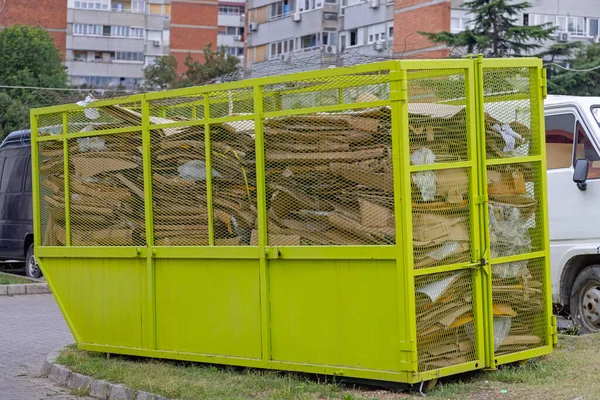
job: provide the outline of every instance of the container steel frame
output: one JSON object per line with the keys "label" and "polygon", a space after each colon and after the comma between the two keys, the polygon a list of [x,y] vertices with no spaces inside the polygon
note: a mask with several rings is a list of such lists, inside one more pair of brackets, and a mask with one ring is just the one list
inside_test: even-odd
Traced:
{"label": "container steel frame", "polygon": [[[143,356],[411,383],[416,383],[477,369],[489,368],[550,353],[556,341],[555,321],[552,315],[547,216],[543,104],[545,93],[545,76],[540,59],[489,59],[471,58],[457,60],[391,61],[311,72],[137,95],[122,99],[97,101],[92,107],[122,104],[139,104],[142,116],[141,126],[80,133],[68,133],[68,113],[82,109],[74,104],[31,110],[34,225],[36,256],[80,349]],[[387,246],[269,246],[267,234],[264,119],[272,117],[379,107],[391,107],[396,244]],[[397,344],[389,352],[397,352],[397,364],[378,368],[343,364],[335,354],[329,362],[305,362],[294,344],[273,336],[272,313],[282,306],[273,300],[273,264],[285,275],[287,265],[304,267],[304,274],[295,273],[296,285],[305,285],[310,292],[312,281],[321,277],[309,268],[314,262],[346,263],[362,268],[373,268],[378,265],[387,271],[381,276],[360,275],[360,282],[349,283],[353,287],[379,284],[393,272],[397,315],[388,315],[398,329],[381,335],[392,335]],[[69,198],[69,138],[138,133],[142,136],[146,247],[77,247],[71,245]],[[192,125],[204,126],[210,244],[205,247],[167,247],[154,245],[150,130]],[[402,200],[411,198],[411,172],[467,167],[471,183],[469,197],[471,208],[472,261],[464,264],[418,269],[413,268],[411,204]],[[258,246],[223,247],[214,245],[212,218],[211,143],[210,130],[212,124],[252,119],[255,128]],[[424,372],[419,372],[418,363],[414,281],[421,275],[459,270],[472,270],[475,324],[476,359],[466,363]],[[469,161],[418,166],[411,165],[408,155],[409,142],[407,81],[409,71],[443,71],[448,69],[464,71],[466,98]],[[488,221],[486,168],[491,165],[526,162],[539,166],[541,190],[539,222],[543,224],[543,251],[491,260]],[[494,354],[491,269],[494,264],[529,259],[543,259],[544,316],[547,335],[540,346],[530,350],[499,356]],[[485,103],[503,99],[486,97],[484,90],[484,70],[527,67],[530,71],[532,135],[541,143],[539,154],[518,158],[486,160],[483,111]],[[340,90],[344,87],[344,76],[371,72],[374,83],[390,83],[389,100],[275,111],[263,109],[263,85],[338,77]],[[66,246],[43,246],[40,210],[40,179],[38,146],[46,141],[62,141],[64,150],[64,169]],[[194,309],[203,307],[206,302],[221,303],[225,298],[212,299],[200,292],[209,284],[229,294],[228,277],[232,274],[254,282],[241,282],[242,289],[232,301],[246,301],[248,296],[258,312],[241,317],[240,326],[228,326],[224,329],[248,329],[235,346],[222,342],[231,339],[215,337],[203,331],[203,324],[217,324],[224,319],[191,321]],[[203,119],[158,125],[149,123],[150,101],[197,95],[204,110]],[[245,88],[252,89],[253,114],[211,118],[210,94]],[[180,345],[184,340],[172,332],[166,336],[165,315],[187,324],[190,334],[199,334],[197,350]],[[38,136],[39,119],[47,114],[62,115],[63,131],[60,135]],[[165,294],[193,284],[200,285],[194,295],[186,299],[188,308],[169,306]],[[335,302],[335,290],[318,293],[320,302]],[[372,299],[363,305],[377,313],[378,299]],[[365,352],[369,346],[356,337],[358,352]],[[331,324],[344,324],[343,317],[332,314]],[[383,78],[375,73],[386,70],[390,72]],[[319,340],[312,332],[306,332],[307,337]],[[330,324],[321,322],[320,328],[326,329]]]}

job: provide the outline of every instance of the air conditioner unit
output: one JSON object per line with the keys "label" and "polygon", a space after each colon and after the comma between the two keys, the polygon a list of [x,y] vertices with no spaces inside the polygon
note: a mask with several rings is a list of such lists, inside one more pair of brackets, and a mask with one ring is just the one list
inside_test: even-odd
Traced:
{"label": "air conditioner unit", "polygon": [[384,48],[384,43],[379,41],[374,43],[374,50],[378,51],[382,51]]}
{"label": "air conditioner unit", "polygon": [[248,27],[250,31],[256,31],[258,27],[258,24],[255,22],[249,22]]}
{"label": "air conditioner unit", "polygon": [[379,0],[371,0],[370,3],[370,8],[374,9],[379,8],[380,2]]}
{"label": "air conditioner unit", "polygon": [[243,22],[241,23],[245,22],[245,14],[241,14],[240,17],[240,22]]}
{"label": "air conditioner unit", "polygon": [[299,12],[295,12],[292,17],[292,20],[295,22],[300,22],[301,20],[301,14]]}
{"label": "air conditioner unit", "polygon": [[286,62],[290,61],[291,59],[291,54],[282,54],[281,57],[281,61]]}
{"label": "air conditioner unit", "polygon": [[233,37],[234,41],[242,41],[242,39],[243,39],[241,35],[236,35]]}
{"label": "air conditioner unit", "polygon": [[594,36],[591,41],[596,44],[600,44],[600,36]]}
{"label": "air conditioner unit", "polygon": [[161,44],[160,41],[155,40],[154,42],[153,40],[153,46],[156,47],[160,47]]}
{"label": "air conditioner unit", "polygon": [[328,45],[326,46],[325,47],[325,53],[328,54],[337,54],[337,46],[333,45]]}
{"label": "air conditioner unit", "polygon": [[570,40],[571,39],[570,34],[569,32],[558,32],[557,35],[557,40],[560,42],[566,42]]}

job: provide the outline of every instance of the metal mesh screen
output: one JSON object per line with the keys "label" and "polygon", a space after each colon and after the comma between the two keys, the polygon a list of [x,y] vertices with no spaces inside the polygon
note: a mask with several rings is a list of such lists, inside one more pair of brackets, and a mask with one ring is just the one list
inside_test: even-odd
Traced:
{"label": "metal mesh screen", "polygon": [[467,262],[471,261],[471,243],[469,191],[470,184],[467,169],[460,168],[432,171],[425,171],[411,173],[412,190],[414,268],[423,268]]}
{"label": "metal mesh screen", "polygon": [[189,96],[173,98],[153,100],[149,101],[150,124],[162,124],[174,122],[182,120],[202,120],[204,117],[204,96],[200,95],[196,96]]}
{"label": "metal mesh screen", "polygon": [[489,216],[489,225],[492,259],[529,253],[544,250],[543,227],[541,208],[539,202],[544,194],[540,192],[540,169],[538,163],[519,163],[499,166],[490,166],[487,171],[489,200],[488,204]]}
{"label": "metal mesh screen", "polygon": [[483,74],[484,88],[484,103],[487,159],[523,157],[541,154],[540,137],[536,135],[532,136],[531,131],[537,132],[537,126],[532,126],[537,120],[531,115],[532,105],[531,100],[533,84],[533,75],[538,69],[520,68],[505,68],[501,69],[485,69]]}
{"label": "metal mesh screen", "polygon": [[247,88],[236,89],[224,91],[217,91],[209,93],[209,104],[210,118],[223,118],[235,115],[252,114],[254,111],[254,103],[253,88],[249,87]]}
{"label": "metal mesh screen", "polygon": [[145,244],[144,194],[142,156],[141,150],[142,144],[141,134],[107,135],[69,139],[69,147],[71,240],[73,246],[132,246]]}
{"label": "metal mesh screen", "polygon": [[257,226],[256,181],[254,127],[254,121],[245,121],[228,122],[211,126],[212,166],[213,171],[212,188],[213,213],[215,245],[235,246],[244,245],[257,245],[258,235]]}
{"label": "metal mesh screen", "polygon": [[350,75],[307,80],[299,82],[288,82],[280,84],[266,85],[263,89],[263,106],[266,111],[276,111],[308,108],[380,101],[389,99],[390,88],[388,71],[378,71],[374,73]]}
{"label": "metal mesh screen", "polygon": [[300,115],[267,119],[264,124],[267,172],[268,226],[269,244],[306,245],[382,245],[395,243],[395,228],[393,208],[393,185],[390,113],[388,108]]}
{"label": "metal mesh screen", "polygon": [[152,180],[153,192],[154,234],[155,244],[161,246],[205,246],[209,244],[208,227],[208,210],[206,196],[206,173],[205,138],[204,125],[179,128],[169,128],[151,131],[152,153]]}
{"label": "metal mesh screen", "polygon": [[545,345],[548,324],[546,320],[544,305],[545,294],[543,290],[544,268],[545,259],[533,259],[500,264],[492,265],[494,347],[496,356],[531,349]]}
{"label": "metal mesh screen", "polygon": [[465,103],[466,89],[465,70],[435,70],[413,71],[408,72],[409,126],[410,152],[415,158],[420,158],[422,162],[426,164],[465,161],[469,159],[468,148],[469,141],[467,131],[468,124]]}
{"label": "metal mesh screen", "polygon": [[447,367],[476,360],[476,339],[473,306],[473,290],[471,270],[463,270],[445,273],[441,273],[419,276],[415,278],[415,298],[417,322],[417,340],[418,368],[420,372]]}
{"label": "metal mesh screen", "polygon": [[67,125],[68,133],[88,132],[92,131],[133,127],[141,127],[141,120],[140,104],[132,103],[99,107],[93,107],[93,103],[86,107],[73,111],[67,112]]}
{"label": "metal mesh screen", "polygon": [[66,246],[65,217],[64,167],[63,156],[63,141],[47,141],[38,144],[39,160],[39,186],[41,233],[41,244],[45,246]]}

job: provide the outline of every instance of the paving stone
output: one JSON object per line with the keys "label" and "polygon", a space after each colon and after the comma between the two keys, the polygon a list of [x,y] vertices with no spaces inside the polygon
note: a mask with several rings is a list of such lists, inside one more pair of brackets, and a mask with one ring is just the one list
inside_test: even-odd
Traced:
{"label": "paving stone", "polygon": [[125,386],[124,385],[112,384],[110,390],[109,396],[108,400],[133,400],[133,395],[131,390]]}
{"label": "paving stone", "polygon": [[13,285],[8,285],[7,288],[7,292],[8,296],[21,295],[27,294],[26,293],[25,284],[15,284]]}
{"label": "paving stone", "polygon": [[48,379],[42,377],[41,369],[47,354],[52,351],[74,342],[52,295],[33,295],[29,296],[0,296],[0,338],[9,338],[10,345],[0,345],[0,400],[63,400],[90,399],[92,398],[73,396],[69,389],[62,388]]}
{"label": "paving stone", "polygon": [[95,380],[91,382],[89,394],[93,397],[101,399],[107,399],[109,395],[110,388],[110,384],[108,382],[101,380]]}

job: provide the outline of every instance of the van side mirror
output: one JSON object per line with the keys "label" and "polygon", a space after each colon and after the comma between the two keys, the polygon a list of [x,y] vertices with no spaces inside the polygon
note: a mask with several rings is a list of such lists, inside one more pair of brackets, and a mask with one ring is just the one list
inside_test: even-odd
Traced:
{"label": "van side mirror", "polygon": [[586,184],[589,169],[590,161],[586,159],[577,159],[575,163],[573,178],[573,182],[577,183],[577,187],[582,191],[585,191],[587,188],[587,182]]}

